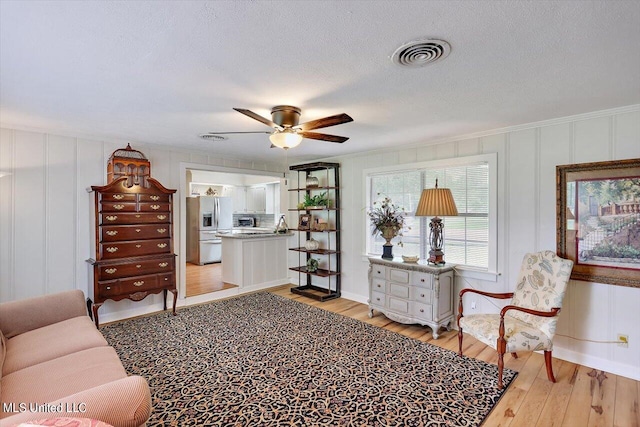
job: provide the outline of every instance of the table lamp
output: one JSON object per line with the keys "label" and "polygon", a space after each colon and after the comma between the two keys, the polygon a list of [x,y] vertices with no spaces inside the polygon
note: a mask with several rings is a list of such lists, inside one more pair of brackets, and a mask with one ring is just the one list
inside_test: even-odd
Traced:
{"label": "table lamp", "polygon": [[450,189],[444,188],[438,188],[438,181],[436,178],[435,188],[429,189],[424,189],[421,195],[419,203],[414,216],[432,216],[429,226],[430,227],[429,236],[430,248],[428,262],[437,265],[445,265],[444,254],[442,250],[443,242],[443,231],[444,225],[440,216],[457,216],[458,212]]}

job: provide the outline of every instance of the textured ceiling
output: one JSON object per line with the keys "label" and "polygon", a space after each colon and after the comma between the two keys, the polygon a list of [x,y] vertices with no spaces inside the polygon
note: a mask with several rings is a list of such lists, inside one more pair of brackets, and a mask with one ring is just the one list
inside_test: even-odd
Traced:
{"label": "textured ceiling", "polygon": [[[410,144],[598,110],[640,103],[640,1],[401,1],[138,1],[120,2],[4,1],[0,1],[0,116],[2,125],[182,147],[235,157],[277,160],[285,156],[280,149],[269,149],[267,135],[237,135],[224,142],[203,141],[197,135],[210,131],[270,131],[269,127],[233,111],[232,107],[246,108],[269,118],[272,105],[289,104],[302,108],[302,122],[344,112],[354,117],[354,122],[321,130],[327,133],[351,137],[345,144],[308,140],[288,152],[289,160],[304,160],[392,146]],[[444,60],[423,68],[400,68],[389,59],[396,48],[407,41],[427,37],[449,41],[452,53]]]}

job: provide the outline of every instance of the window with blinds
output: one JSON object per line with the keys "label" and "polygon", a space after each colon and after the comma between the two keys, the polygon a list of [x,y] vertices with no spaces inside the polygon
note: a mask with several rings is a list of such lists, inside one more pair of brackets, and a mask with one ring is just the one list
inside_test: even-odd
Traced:
{"label": "window with blinds", "polygon": [[[496,205],[493,200],[495,191],[491,191],[492,180],[489,161],[478,161],[475,156],[466,161],[458,159],[457,164],[439,166],[437,162],[407,165],[406,169],[387,170],[379,172],[371,171],[367,172],[368,190],[368,198],[367,203],[370,209],[373,203],[387,196],[396,204],[405,208],[407,226],[402,235],[394,239],[394,255],[419,255],[421,259],[427,259],[429,250],[428,235],[430,217],[415,217],[414,213],[423,188],[433,188],[437,178],[439,188],[449,188],[452,193],[459,213],[457,217],[444,217],[444,254],[447,262],[485,270],[493,270],[495,261],[491,253],[492,248],[491,239],[496,233],[491,207]],[[367,240],[367,252],[371,255],[381,255],[384,238],[370,234]]]}

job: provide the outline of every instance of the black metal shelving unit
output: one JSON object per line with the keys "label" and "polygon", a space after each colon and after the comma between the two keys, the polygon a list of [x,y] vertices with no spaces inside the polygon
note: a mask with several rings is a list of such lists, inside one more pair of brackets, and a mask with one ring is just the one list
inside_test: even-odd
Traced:
{"label": "black metal shelving unit", "polygon": [[[328,208],[317,208],[288,209],[295,212],[321,216],[326,220],[327,228],[323,230],[314,229],[315,224],[311,225],[312,229],[308,230],[290,229],[298,233],[297,246],[288,250],[298,252],[299,266],[289,268],[299,274],[299,286],[292,288],[291,292],[302,295],[321,301],[337,298],[341,296],[341,253],[340,202],[339,163],[317,162],[313,163],[290,166],[290,170],[298,172],[297,177],[297,188],[288,189],[298,194],[297,201],[301,202],[300,195],[309,195],[326,192],[331,204]],[[313,237],[318,235],[323,248],[313,249],[306,249],[304,243]],[[321,268],[310,272],[307,267],[307,261],[315,255],[320,257]],[[306,186],[307,178],[313,176],[318,178],[321,184],[317,186]]]}

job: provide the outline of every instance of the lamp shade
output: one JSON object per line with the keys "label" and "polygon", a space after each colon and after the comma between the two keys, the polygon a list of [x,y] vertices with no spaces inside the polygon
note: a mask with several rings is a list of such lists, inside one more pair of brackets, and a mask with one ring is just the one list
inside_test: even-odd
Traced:
{"label": "lamp shade", "polygon": [[432,189],[424,189],[415,213],[415,216],[457,216],[458,212],[450,189],[446,188],[438,188],[436,183],[436,187]]}
{"label": "lamp shade", "polygon": [[282,131],[276,131],[269,136],[271,143],[277,147],[285,149],[285,150],[291,148],[298,146],[302,142],[303,137],[294,131],[290,129],[285,129]]}

